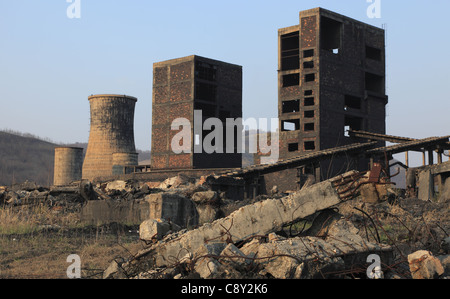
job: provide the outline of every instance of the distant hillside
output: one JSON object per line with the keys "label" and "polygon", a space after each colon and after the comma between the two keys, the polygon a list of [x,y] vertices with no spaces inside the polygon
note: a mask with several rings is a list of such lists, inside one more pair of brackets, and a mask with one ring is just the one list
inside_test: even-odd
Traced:
{"label": "distant hillside", "polygon": [[27,180],[36,182],[38,184],[46,186],[53,182],[54,153],[54,149],[57,145],[48,141],[41,140],[29,134],[24,134],[18,135],[0,131],[0,185],[10,185],[14,183],[21,183]]}
{"label": "distant hillside", "polygon": [[[87,148],[87,143],[61,144],[54,143],[50,140],[41,138],[30,134],[11,131],[0,131],[0,186],[9,186],[15,183],[22,183],[28,180],[43,186],[49,186],[53,183],[54,161],[54,148],[58,146],[64,146],[84,148],[85,153]],[[150,164],[151,153],[148,151],[136,150],[139,154],[139,163]],[[253,164],[253,154],[243,153],[243,167]]]}

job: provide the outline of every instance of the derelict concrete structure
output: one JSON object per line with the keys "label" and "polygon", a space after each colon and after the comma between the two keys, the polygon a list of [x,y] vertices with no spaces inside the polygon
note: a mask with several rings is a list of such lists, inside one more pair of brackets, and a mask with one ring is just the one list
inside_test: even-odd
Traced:
{"label": "derelict concrete structure", "polygon": [[113,176],[113,170],[114,162],[125,159],[127,161],[126,166],[137,165],[137,158],[134,135],[134,117],[136,98],[124,95],[94,95],[89,97],[91,118],[89,139],[86,154],[83,165],[82,178],[92,180],[98,177]]}
{"label": "derelict concrete structure", "polygon": [[54,180],[53,184],[56,186],[60,186],[67,185],[75,181],[81,180],[82,176],[83,154],[84,148],[68,147],[56,147],[54,152],[55,156],[54,165]]}
{"label": "derelict concrete structure", "polygon": [[[218,118],[224,125],[227,118],[242,118],[242,67],[240,66],[194,55],[181,58],[155,63],[153,67],[152,135],[152,149],[151,166],[153,170],[174,169],[200,169],[223,168],[238,168],[242,166],[242,155],[237,150],[232,153],[206,153],[203,148],[198,152],[195,147],[203,143],[204,139],[212,131],[204,130],[202,124],[195,123],[194,111],[202,111],[202,119],[195,119],[202,122],[209,118]],[[190,153],[184,153],[176,154],[171,147],[172,138],[181,130],[171,130],[172,121],[179,118],[183,118],[189,121],[192,127],[192,132],[189,147],[191,148]],[[199,132],[194,131],[194,126],[202,126]]]}
{"label": "derelict concrete structure", "polygon": [[[278,34],[279,45],[278,98],[278,108],[280,135],[280,159],[290,158],[326,149],[344,146],[360,141],[352,138],[346,133],[351,130],[386,134],[385,118],[388,99],[385,86],[385,34],[384,30],[321,8],[316,8],[300,12],[300,24],[295,26],[279,29]],[[369,163],[366,159],[333,159],[335,160],[304,168],[303,173],[313,174],[319,179],[331,177],[348,168],[353,169],[367,170]]]}

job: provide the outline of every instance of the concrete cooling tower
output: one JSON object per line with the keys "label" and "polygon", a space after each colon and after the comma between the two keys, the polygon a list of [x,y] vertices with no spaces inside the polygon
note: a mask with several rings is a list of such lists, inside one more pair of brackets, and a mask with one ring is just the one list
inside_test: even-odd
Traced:
{"label": "concrete cooling tower", "polygon": [[[136,154],[134,135],[134,116],[135,106],[137,99],[133,97],[122,95],[94,95],[89,97],[91,118],[90,123],[90,131],[88,145],[83,166],[82,175],[83,179],[93,180],[98,177],[104,177],[113,175],[113,166],[118,162],[113,160],[114,154],[120,153],[121,155],[128,153],[131,157]],[[137,166],[137,158],[133,161]],[[129,161],[126,166],[129,166]]]}
{"label": "concrete cooling tower", "polygon": [[75,181],[81,180],[82,176],[83,152],[83,148],[69,147],[55,147],[54,180],[54,186],[60,186],[67,185]]}

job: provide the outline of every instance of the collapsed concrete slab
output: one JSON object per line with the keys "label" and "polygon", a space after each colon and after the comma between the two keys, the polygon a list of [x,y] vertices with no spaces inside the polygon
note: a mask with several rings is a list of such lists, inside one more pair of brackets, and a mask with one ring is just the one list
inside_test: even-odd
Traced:
{"label": "collapsed concrete slab", "polygon": [[355,192],[351,187],[355,185],[355,179],[359,174],[353,171],[336,178],[319,183],[280,199],[270,199],[245,206],[226,217],[204,225],[194,230],[188,231],[182,234],[174,235],[155,244],[150,248],[138,253],[135,258],[130,264],[140,259],[146,259],[157,267],[170,266],[178,262],[177,257],[183,256],[187,253],[193,253],[206,244],[218,242],[236,243],[258,235],[264,235],[281,230],[283,226],[339,204],[345,199],[349,198]]}

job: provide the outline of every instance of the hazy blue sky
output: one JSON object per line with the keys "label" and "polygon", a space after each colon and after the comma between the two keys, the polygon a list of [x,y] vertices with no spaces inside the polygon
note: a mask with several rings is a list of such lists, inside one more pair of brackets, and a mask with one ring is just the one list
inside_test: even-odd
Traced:
{"label": "hazy blue sky", "polygon": [[450,21],[450,0],[397,0],[393,1],[381,0],[381,18],[370,19],[367,14],[368,0],[295,0],[272,1],[262,0],[195,1],[109,0],[81,0],[81,18],[69,19],[65,11],[71,4],[63,0],[0,0],[0,129],[9,129],[30,133],[64,143],[87,142],[89,135],[89,95],[109,93],[125,94],[137,97],[135,124],[136,147],[148,151],[151,145],[152,64],[156,62],[194,54],[242,65],[244,73],[244,117],[277,117],[277,29],[299,24],[299,11],[319,6],[379,27],[387,25],[387,92],[390,98],[387,120],[387,133],[415,138],[450,135],[450,97],[447,89],[450,85]]}

